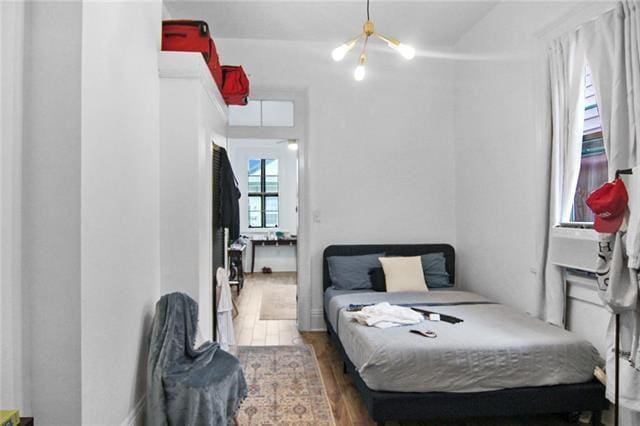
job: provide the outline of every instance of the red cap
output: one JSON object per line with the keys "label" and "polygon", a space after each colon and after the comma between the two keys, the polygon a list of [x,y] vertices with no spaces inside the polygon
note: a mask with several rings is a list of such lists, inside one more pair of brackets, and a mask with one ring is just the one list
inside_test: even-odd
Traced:
{"label": "red cap", "polygon": [[597,232],[604,233],[614,233],[618,231],[623,221],[627,206],[628,200],[628,194],[624,182],[618,178],[611,182],[607,182],[592,192],[585,202],[595,215],[594,228]]}

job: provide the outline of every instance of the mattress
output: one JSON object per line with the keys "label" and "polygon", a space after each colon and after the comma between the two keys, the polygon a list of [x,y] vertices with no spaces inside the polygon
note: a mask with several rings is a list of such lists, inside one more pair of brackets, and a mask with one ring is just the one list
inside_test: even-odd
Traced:
{"label": "mattress", "polygon": [[344,295],[353,294],[376,293],[374,290],[343,290],[337,289],[333,287],[329,287],[325,290],[324,297],[324,303],[325,313],[328,314],[329,312],[330,302],[334,297]]}
{"label": "mattress", "polygon": [[[598,353],[592,345],[563,329],[545,323],[533,317],[469,292],[445,290],[426,292],[391,293],[368,291],[333,291],[326,296],[326,312],[330,323],[340,340],[346,353],[369,388],[374,390],[404,392],[479,392],[510,388],[580,383],[590,381],[595,367],[599,362]],[[414,306],[463,319],[459,324],[441,322],[424,321],[417,325],[380,329],[364,326],[345,317],[345,309],[350,304],[378,303],[383,301],[408,306]],[[413,329],[436,331],[437,338],[427,338],[408,332]]]}
{"label": "mattress", "polygon": [[[332,286],[326,289],[324,295],[324,305],[325,313],[328,314],[328,310],[330,305],[330,301],[333,297],[342,295],[351,294],[362,294],[366,293],[381,294],[390,294],[388,293],[380,292],[370,289],[348,290],[344,290],[336,288]],[[435,288],[428,290],[432,292],[447,291],[461,291],[454,287],[444,287],[440,288]]]}

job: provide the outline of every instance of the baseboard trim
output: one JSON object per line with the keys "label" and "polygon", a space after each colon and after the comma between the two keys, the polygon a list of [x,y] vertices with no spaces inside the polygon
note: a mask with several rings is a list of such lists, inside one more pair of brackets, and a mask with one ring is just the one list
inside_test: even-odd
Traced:
{"label": "baseboard trim", "polygon": [[146,404],[146,393],[138,401],[134,407],[129,413],[126,418],[122,421],[121,426],[140,426],[144,425],[144,416]]}
{"label": "baseboard trim", "polygon": [[311,330],[314,331],[318,331],[325,330],[324,312],[322,309],[318,310],[317,309],[313,309],[311,313]]}

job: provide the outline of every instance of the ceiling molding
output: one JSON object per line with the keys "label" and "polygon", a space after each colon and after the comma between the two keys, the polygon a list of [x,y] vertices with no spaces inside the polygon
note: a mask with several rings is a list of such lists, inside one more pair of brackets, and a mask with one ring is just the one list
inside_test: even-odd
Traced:
{"label": "ceiling molding", "polygon": [[475,28],[477,27],[479,23],[483,21],[499,4],[504,3],[505,0],[500,0],[492,2],[495,3],[481,16],[465,31],[460,34],[457,38],[455,42],[451,47],[456,47],[465,35],[471,32]]}
{"label": "ceiling molding", "polygon": [[595,18],[609,10],[613,9],[617,3],[613,1],[589,1],[578,3],[566,13],[545,26],[533,35],[542,41],[547,41],[560,36]]}

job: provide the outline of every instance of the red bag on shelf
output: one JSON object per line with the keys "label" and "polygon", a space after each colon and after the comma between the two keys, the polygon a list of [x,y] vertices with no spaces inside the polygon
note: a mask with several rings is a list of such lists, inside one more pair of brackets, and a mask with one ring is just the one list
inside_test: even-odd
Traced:
{"label": "red bag on shelf", "polygon": [[221,90],[222,95],[227,105],[246,105],[248,102],[248,98],[250,91],[250,86],[248,78],[242,67],[243,66],[232,66],[227,65],[222,66],[223,84]]}
{"label": "red bag on shelf", "polygon": [[211,55],[211,50],[209,28],[207,23],[203,21],[189,20],[168,20],[163,21],[162,32],[162,51],[198,51],[202,53],[207,62]]}
{"label": "red bag on shelf", "polygon": [[211,54],[209,59],[207,62],[208,67],[216,84],[220,90],[222,90],[223,80],[223,73],[221,65],[219,61],[219,57],[217,53],[216,47],[213,39],[210,39],[210,48]]}
{"label": "red bag on shelf", "polygon": [[222,72],[215,44],[210,36],[209,27],[207,23],[203,21],[193,20],[168,20],[163,21],[162,34],[162,51],[182,51],[201,52],[215,81],[220,89],[222,85]]}

